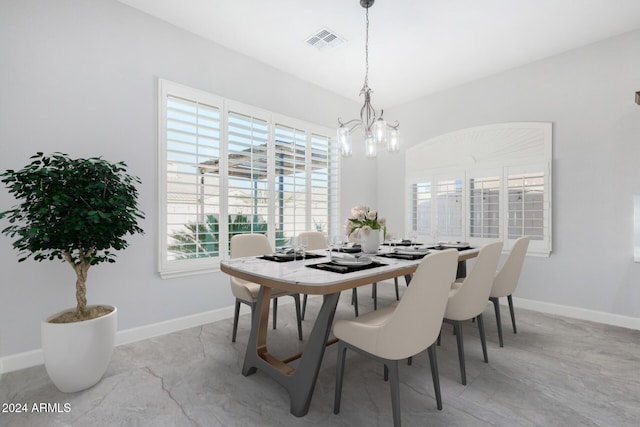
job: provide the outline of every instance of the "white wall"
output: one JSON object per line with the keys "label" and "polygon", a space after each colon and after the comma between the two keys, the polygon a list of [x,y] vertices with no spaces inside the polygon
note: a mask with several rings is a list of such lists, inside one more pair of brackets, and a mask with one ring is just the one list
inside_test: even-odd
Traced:
{"label": "white wall", "polygon": [[[474,126],[511,121],[540,121],[553,122],[553,254],[548,258],[527,258],[516,296],[531,301],[533,306],[556,305],[573,307],[564,311],[578,313],[596,319],[628,317],[617,323],[640,325],[640,263],[633,263],[633,194],[640,194],[640,107],[634,103],[634,93],[640,89],[640,30],[465,85],[389,110],[386,115],[401,121],[405,148],[445,133]],[[404,153],[399,156],[382,155],[378,163],[378,209],[382,211],[387,206],[405,206],[405,193],[399,194],[398,188],[403,185],[403,171]],[[389,222],[404,224],[407,212],[394,210]]]}
{"label": "white wall", "polygon": [[[75,156],[101,156],[110,160],[127,162],[130,172],[141,177],[140,204],[147,217],[141,225],[147,234],[130,238],[130,248],[118,255],[118,263],[93,267],[88,273],[88,303],[106,303],[118,306],[120,331],[231,306],[233,302],[227,277],[222,273],[163,280],[157,274],[158,215],[157,124],[157,77],[164,78],[286,115],[334,128],[338,116],[346,117],[359,110],[359,105],[158,20],[113,0],[2,0],[0,6],[0,170],[21,168],[34,153],[60,151]],[[2,276],[0,283],[0,359],[40,349],[40,319],[75,304],[74,273],[70,267],[60,262],[17,262],[17,252],[11,248],[11,240],[2,234],[0,238],[0,257]],[[352,204],[375,202],[375,161],[359,169],[357,156],[343,163],[346,186],[341,201],[345,215]],[[15,202],[3,186],[0,190],[0,211],[13,206]]]}

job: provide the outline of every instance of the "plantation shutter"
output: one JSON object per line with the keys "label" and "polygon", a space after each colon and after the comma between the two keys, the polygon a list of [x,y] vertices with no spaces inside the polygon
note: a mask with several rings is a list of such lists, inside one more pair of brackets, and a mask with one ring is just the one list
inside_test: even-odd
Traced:
{"label": "plantation shutter", "polygon": [[441,177],[437,179],[435,188],[437,209],[436,214],[436,222],[437,226],[435,240],[439,241],[446,240],[444,241],[453,240],[458,241],[463,240],[462,221],[463,210],[462,195],[462,179],[456,178],[443,178]]}
{"label": "plantation shutter", "polygon": [[195,99],[190,100],[168,95],[166,102],[166,202],[167,207],[165,236],[167,248],[166,261],[218,256],[218,235],[217,222],[220,210],[219,190],[220,184],[219,169],[215,166],[219,160],[220,152],[220,111],[218,107]]}
{"label": "plantation shutter", "polygon": [[500,238],[500,174],[486,176],[473,176],[468,179],[469,191],[469,236],[472,238],[487,239],[495,239]]}
{"label": "plantation shutter", "polygon": [[307,169],[306,164],[307,142],[307,132],[302,130],[276,123],[274,132],[275,174],[274,174],[276,193],[276,217],[277,243],[285,243],[287,239],[307,230]]}
{"label": "plantation shutter", "polygon": [[227,119],[227,135],[228,143],[227,154],[228,176],[228,203],[227,208],[229,215],[229,241],[235,234],[252,233],[267,234],[268,214],[267,144],[269,134],[268,123],[265,119],[229,111]]}

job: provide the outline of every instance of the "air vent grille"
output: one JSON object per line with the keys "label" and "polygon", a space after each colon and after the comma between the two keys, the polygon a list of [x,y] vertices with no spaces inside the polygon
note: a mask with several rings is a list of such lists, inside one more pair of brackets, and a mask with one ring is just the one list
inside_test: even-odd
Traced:
{"label": "air vent grille", "polygon": [[320,50],[331,49],[335,48],[344,43],[346,40],[326,28],[322,28],[316,32],[308,38],[307,37],[306,43],[319,49]]}

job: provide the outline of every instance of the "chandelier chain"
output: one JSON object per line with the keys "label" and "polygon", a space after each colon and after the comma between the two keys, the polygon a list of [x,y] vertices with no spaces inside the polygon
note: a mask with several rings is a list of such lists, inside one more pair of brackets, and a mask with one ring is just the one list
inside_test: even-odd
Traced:
{"label": "chandelier chain", "polygon": [[368,49],[369,41],[369,14],[368,16],[369,7],[367,7],[366,10],[366,27],[365,50],[365,65],[366,63],[365,72],[365,76],[364,89],[368,88],[368,82],[369,60],[369,47]]}

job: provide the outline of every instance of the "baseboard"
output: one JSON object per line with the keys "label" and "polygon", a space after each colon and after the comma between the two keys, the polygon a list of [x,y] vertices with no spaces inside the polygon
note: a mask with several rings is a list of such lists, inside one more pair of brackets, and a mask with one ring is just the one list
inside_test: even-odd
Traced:
{"label": "baseboard", "polygon": [[[116,346],[122,345],[190,328],[195,327],[225,319],[232,318],[234,311],[234,306],[230,306],[219,309],[182,317],[139,327],[124,330],[116,332]],[[0,358],[0,375],[11,372],[43,364],[44,360],[41,348]],[[241,307],[241,315],[250,313],[249,307],[243,304]],[[280,304],[289,304],[284,301]]]}
{"label": "baseboard", "polygon": [[581,308],[532,300],[525,299],[514,297],[514,306],[543,313],[557,315],[576,319],[589,321],[637,330],[640,330],[640,318],[620,315]]}
{"label": "baseboard", "polygon": [[[116,346],[122,345],[214,322],[225,319],[232,318],[234,306],[218,309],[135,328],[119,331],[116,336]],[[636,330],[640,330],[640,318],[636,318],[574,307],[531,300],[514,297],[514,304],[520,308],[551,314],[627,328]],[[0,375],[6,373],[43,364],[43,357],[41,349],[0,357]],[[247,314],[251,311],[243,304],[241,310],[241,314]],[[292,304],[293,300],[285,299],[280,304]],[[506,299],[500,303],[506,303]]]}

